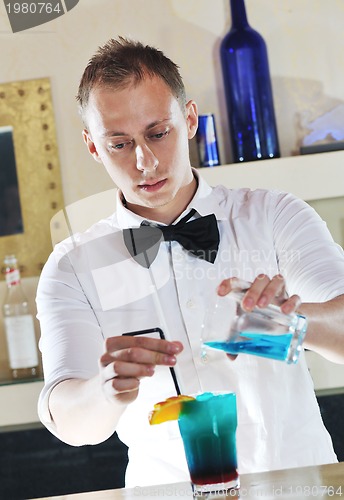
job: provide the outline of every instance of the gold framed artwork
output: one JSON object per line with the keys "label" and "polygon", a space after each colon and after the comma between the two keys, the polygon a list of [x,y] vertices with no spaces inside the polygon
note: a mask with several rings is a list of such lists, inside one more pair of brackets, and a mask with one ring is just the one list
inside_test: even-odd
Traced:
{"label": "gold framed artwork", "polygon": [[[52,249],[50,230],[50,222],[55,213],[63,208],[63,198],[50,83],[49,77],[40,79],[21,81],[0,84],[0,263],[9,254],[16,254],[23,277],[38,276]],[[1,279],[5,278],[1,272]]]}

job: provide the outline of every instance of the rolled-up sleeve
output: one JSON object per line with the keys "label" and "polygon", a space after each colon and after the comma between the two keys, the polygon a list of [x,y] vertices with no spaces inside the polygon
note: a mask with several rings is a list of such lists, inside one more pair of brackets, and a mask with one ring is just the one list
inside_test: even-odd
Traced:
{"label": "rolled-up sleeve", "polygon": [[311,206],[290,194],[279,194],[274,210],[273,229],[277,257],[279,261],[279,268],[287,280],[289,294],[297,293],[304,302],[324,302],[344,293],[344,256],[343,249],[334,242],[326,224]]}

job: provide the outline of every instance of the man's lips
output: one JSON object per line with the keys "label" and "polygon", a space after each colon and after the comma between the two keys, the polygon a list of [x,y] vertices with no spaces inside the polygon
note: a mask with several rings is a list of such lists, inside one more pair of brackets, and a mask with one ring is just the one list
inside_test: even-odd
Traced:
{"label": "man's lips", "polygon": [[144,184],[140,184],[139,187],[141,189],[148,192],[152,192],[156,191],[160,189],[164,186],[167,181],[167,179],[163,179],[161,180],[146,180]]}

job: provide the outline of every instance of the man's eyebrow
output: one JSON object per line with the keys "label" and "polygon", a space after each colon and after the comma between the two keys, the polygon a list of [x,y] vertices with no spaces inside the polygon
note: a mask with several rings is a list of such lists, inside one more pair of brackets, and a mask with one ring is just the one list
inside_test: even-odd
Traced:
{"label": "man's eyebrow", "polygon": [[170,121],[171,118],[169,117],[161,120],[157,120],[153,122],[146,127],[146,130],[149,130],[155,127],[156,126],[164,123]]}
{"label": "man's eyebrow", "polygon": [[102,136],[100,137],[106,138],[111,137],[115,137],[125,136],[129,135],[124,132],[120,132],[112,131],[108,130],[110,131],[106,131],[100,135]]}
{"label": "man's eyebrow", "polygon": [[[105,138],[114,137],[123,137],[131,135],[124,132],[118,131],[114,131],[108,130],[110,131],[103,131],[105,132],[101,134],[101,137]],[[161,120],[157,120],[149,124],[144,130],[145,131],[151,130],[151,129],[160,124],[165,124],[163,123],[168,122],[172,119],[169,117]]]}

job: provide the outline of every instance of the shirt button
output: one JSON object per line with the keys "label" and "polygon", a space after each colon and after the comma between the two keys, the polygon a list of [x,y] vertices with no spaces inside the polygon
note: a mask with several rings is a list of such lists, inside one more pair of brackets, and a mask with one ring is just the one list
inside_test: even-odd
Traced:
{"label": "shirt button", "polygon": [[195,362],[196,366],[200,366],[206,364],[209,360],[209,349],[203,347],[202,349],[202,346],[195,360]]}
{"label": "shirt button", "polygon": [[194,300],[190,299],[186,302],[186,306],[188,309],[192,309],[196,307],[196,304]]}

